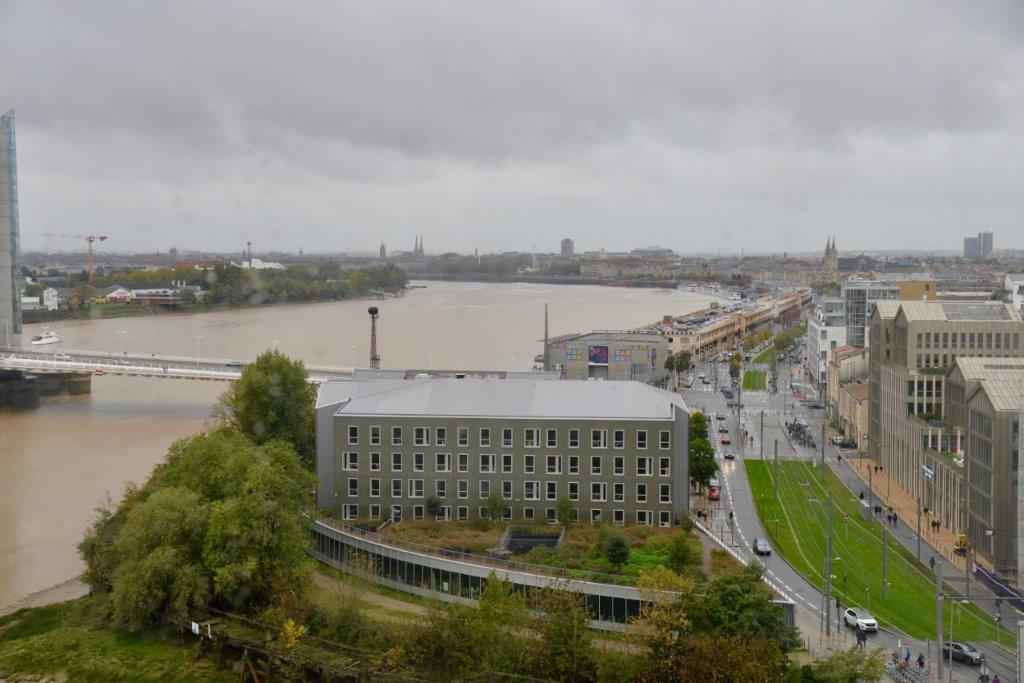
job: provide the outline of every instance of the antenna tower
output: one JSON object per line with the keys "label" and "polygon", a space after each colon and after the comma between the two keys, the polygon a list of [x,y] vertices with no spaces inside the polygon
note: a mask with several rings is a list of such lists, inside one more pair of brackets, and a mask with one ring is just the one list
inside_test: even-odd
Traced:
{"label": "antenna tower", "polygon": [[371,306],[368,310],[371,321],[370,359],[370,369],[380,369],[380,359],[377,348],[377,320],[379,317],[379,309],[375,306]]}

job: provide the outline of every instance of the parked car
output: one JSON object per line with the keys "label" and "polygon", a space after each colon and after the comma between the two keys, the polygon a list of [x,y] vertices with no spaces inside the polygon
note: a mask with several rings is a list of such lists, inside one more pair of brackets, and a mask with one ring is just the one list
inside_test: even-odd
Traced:
{"label": "parked car", "polygon": [[839,443],[839,448],[850,449],[854,449],[858,447],[855,441],[848,439],[846,439]]}
{"label": "parked car", "polygon": [[943,651],[944,657],[949,659],[951,655],[953,660],[967,663],[972,665],[979,666],[985,662],[985,655],[966,642],[948,641],[943,643]]}
{"label": "parked car", "polygon": [[720,443],[724,445],[731,445],[731,443],[730,436],[727,434],[723,434],[720,438]]}
{"label": "parked car", "polygon": [[753,550],[757,555],[770,556],[772,551],[770,545],[766,539],[762,538],[754,538],[752,545]]}
{"label": "parked car", "polygon": [[721,423],[718,428],[718,432],[721,433],[728,434],[729,430],[728,426],[724,423]]}
{"label": "parked car", "polygon": [[734,460],[736,459],[736,455],[734,451],[730,450],[729,450],[724,453],[723,457],[727,460]]}
{"label": "parked car", "polygon": [[845,437],[841,435],[837,435],[833,437],[832,436],[831,442],[832,444],[837,445],[841,444],[845,439]]}
{"label": "parked car", "polygon": [[712,382],[709,378],[705,377],[702,381],[704,385],[710,385]]}
{"label": "parked car", "polygon": [[726,420],[726,415],[725,415],[721,413],[716,413],[716,420],[721,421]]}
{"label": "parked car", "polygon": [[720,492],[719,488],[715,487],[709,487],[707,497],[709,501],[716,501],[720,500]]}
{"label": "parked car", "polygon": [[732,399],[734,396],[734,392],[730,389],[727,388],[723,389],[723,394],[726,399]]}
{"label": "parked car", "polygon": [[878,628],[877,622],[873,616],[865,610],[860,608],[849,608],[845,610],[843,618],[844,622],[847,626],[861,631],[870,632],[876,632]]}

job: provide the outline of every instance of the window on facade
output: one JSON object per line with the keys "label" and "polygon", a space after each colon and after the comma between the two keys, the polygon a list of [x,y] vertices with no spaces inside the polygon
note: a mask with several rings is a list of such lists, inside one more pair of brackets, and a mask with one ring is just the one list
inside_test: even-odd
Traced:
{"label": "window on facade", "polygon": [[546,500],[552,501],[557,499],[557,483],[549,481],[550,482],[546,482]]}
{"label": "window on facade", "polygon": [[661,457],[659,460],[659,472],[660,476],[670,476],[671,464],[671,458],[667,457]]}
{"label": "window on facade", "polygon": [[480,428],[479,433],[480,447],[489,447],[491,444],[491,430],[488,428]]}
{"label": "window on facade", "polygon": [[557,523],[557,516],[555,508],[546,508],[546,519],[548,524],[553,524]]}
{"label": "window on facade", "polygon": [[664,510],[659,512],[659,527],[670,527],[672,523],[671,512],[666,510]]}
{"label": "window on facade", "polygon": [[514,471],[513,458],[513,454],[502,454],[502,473],[511,473]]}
{"label": "window on facade", "polygon": [[465,499],[469,497],[469,484],[468,480],[457,480],[457,497],[461,499]]}
{"label": "window on facade", "polygon": [[419,446],[429,445],[429,429],[425,427],[414,427],[414,445]]}
{"label": "window on facade", "polygon": [[540,430],[538,429],[528,428],[530,429],[524,429],[524,447],[529,448],[536,448],[540,447]]}
{"label": "window on facade", "polygon": [[413,470],[415,472],[424,472],[424,464],[425,458],[423,453],[414,453]]}
{"label": "window on facade", "polygon": [[546,458],[546,470],[547,474],[562,474],[562,456],[556,455],[548,455]]}
{"label": "window on facade", "polygon": [[621,509],[614,509],[613,512],[613,524],[620,526],[625,525],[625,511]]}
{"label": "window on facade", "polygon": [[569,429],[568,446],[570,448],[578,448],[580,444],[580,437],[578,429]]}
{"label": "window on facade", "polygon": [[491,486],[491,482],[488,480],[480,480],[478,486],[480,499],[486,499],[490,494]]}
{"label": "window on facade", "polygon": [[451,455],[447,453],[437,453],[435,456],[435,472],[451,472]]}
{"label": "window on facade", "polygon": [[510,480],[503,480],[501,483],[501,495],[503,499],[507,500],[511,500],[513,497],[513,482]]}
{"label": "window on facade", "polygon": [[342,515],[343,519],[349,520],[358,518],[358,505],[354,504],[346,504],[342,506]]}
{"label": "window on facade", "polygon": [[529,520],[534,520],[534,508],[530,507],[524,507],[523,510],[523,515],[524,519]]}
{"label": "window on facade", "polygon": [[447,493],[447,484],[446,480],[442,479],[436,479],[435,482],[435,495],[441,498],[445,498]]}
{"label": "window on facade", "polygon": [[568,482],[568,494],[569,500],[574,501],[579,500],[579,482]]}
{"label": "window on facade", "polygon": [[603,502],[607,500],[607,484],[603,483],[595,482],[591,484],[591,501],[596,502]]}
{"label": "window on facade", "polygon": [[613,502],[624,502],[625,498],[625,483],[613,483]]}
{"label": "window on facade", "polygon": [[381,454],[378,452],[370,452],[370,471],[381,471]]}
{"label": "window on facade", "polygon": [[659,448],[663,450],[667,450],[671,448],[671,434],[670,430],[661,430],[659,433]]}
{"label": "window on facade", "polygon": [[349,484],[347,488],[349,496],[358,496],[359,478],[349,478],[347,483]]}
{"label": "window on facade", "polygon": [[458,459],[458,471],[463,473],[469,471],[469,457],[468,453],[459,453],[457,457]]}
{"label": "window on facade", "polygon": [[392,445],[402,445],[403,437],[402,432],[402,428],[397,426],[391,428],[391,437]]}
{"label": "window on facade", "polygon": [[402,497],[403,485],[401,479],[391,479],[391,497],[396,498]]}
{"label": "window on facade", "polygon": [[435,428],[435,444],[438,446],[446,446],[446,428],[442,427]]}
{"label": "window on facade", "polygon": [[413,513],[413,520],[419,520],[423,519],[424,515],[424,506],[420,505],[415,505],[412,507]]}
{"label": "window on facade", "polygon": [[591,439],[591,448],[607,448],[607,430],[596,430],[592,430]]}
{"label": "window on facade", "polygon": [[636,485],[636,503],[647,503],[647,484],[641,483]]}
{"label": "window on facade", "polygon": [[551,448],[557,447],[557,429],[546,429],[546,447]]}
{"label": "window on facade", "polygon": [[568,458],[568,474],[579,474],[579,456],[571,455]]}
{"label": "window on facade", "polygon": [[351,424],[348,428],[348,445],[354,445],[358,444],[358,427]]}
{"label": "window on facade", "polygon": [[612,433],[613,448],[619,449],[624,448],[625,435],[625,431],[620,429],[616,429]]}
{"label": "window on facade", "polygon": [[397,453],[392,453],[392,471],[402,471],[402,453],[395,452]]}
{"label": "window on facade", "polygon": [[591,474],[596,475],[600,475],[602,472],[602,456],[591,456]]}
{"label": "window on facade", "polygon": [[381,515],[381,506],[378,504],[371,504],[369,507],[369,517],[372,519],[380,519]]}
{"label": "window on facade", "polygon": [[525,481],[523,485],[523,494],[524,500],[539,500],[540,483],[536,481]]}
{"label": "window on facade", "polygon": [[595,508],[590,509],[590,518],[591,524],[600,524],[602,520],[602,513],[601,509]]}
{"label": "window on facade", "polygon": [[638,457],[636,463],[637,476],[653,476],[653,458],[649,457]]}
{"label": "window on facade", "polygon": [[469,429],[465,427],[460,427],[457,434],[458,442],[458,446],[469,446]]}
{"label": "window on facade", "polygon": [[647,430],[637,430],[636,447],[639,449],[646,449],[648,444],[647,437],[648,435]]}
{"label": "window on facade", "polygon": [[345,452],[343,455],[343,470],[352,471],[358,470],[358,453],[354,452]]}
{"label": "window on facade", "polygon": [[381,430],[380,426],[370,426],[370,445],[380,445],[381,441]]}
{"label": "window on facade", "polygon": [[457,509],[457,519],[460,521],[467,521],[469,516],[468,513],[468,506],[459,506]]}
{"label": "window on facade", "polygon": [[513,447],[513,430],[510,428],[502,428],[502,446],[507,447]]}
{"label": "window on facade", "polygon": [[495,473],[495,454],[480,454],[480,473]]}
{"label": "window on facade", "polygon": [[381,493],[381,481],[379,478],[369,479],[370,489],[370,497],[380,497]]}
{"label": "window on facade", "polygon": [[623,475],[625,468],[625,460],[624,456],[614,456],[613,461],[613,474],[618,475]]}
{"label": "window on facade", "polygon": [[524,474],[533,474],[535,471],[535,455],[528,454],[524,456]]}
{"label": "window on facade", "polygon": [[408,482],[408,496],[411,498],[422,498],[424,495],[424,480],[420,479],[410,479]]}
{"label": "window on facade", "polygon": [[653,518],[651,510],[638,510],[636,513],[637,523],[638,525],[649,526],[653,525]]}
{"label": "window on facade", "polygon": [[662,503],[671,503],[671,484],[659,484],[659,501]]}

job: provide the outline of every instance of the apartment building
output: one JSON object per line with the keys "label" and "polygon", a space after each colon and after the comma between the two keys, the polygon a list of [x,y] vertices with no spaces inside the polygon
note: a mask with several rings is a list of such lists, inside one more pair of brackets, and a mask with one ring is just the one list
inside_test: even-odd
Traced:
{"label": "apartment building", "polygon": [[868,374],[869,382],[868,422],[870,455],[902,487],[920,500],[923,508],[946,527],[958,531],[965,525],[964,506],[967,497],[964,479],[964,444],[971,415],[955,401],[947,401],[947,376],[954,376],[950,388],[955,394],[959,381],[953,367],[976,359],[982,362],[1024,356],[1021,339],[1024,334],[1024,321],[1012,305],[996,302],[959,303],[878,301],[871,319]]}
{"label": "apartment building", "polygon": [[836,411],[839,404],[839,396],[840,386],[844,383],[866,378],[868,367],[868,353],[866,349],[847,345],[836,348],[827,367],[827,382],[826,405],[830,416],[837,417]]}
{"label": "apartment building", "polygon": [[671,526],[688,507],[688,411],[679,396],[639,382],[621,382],[430,378],[410,380],[350,381],[327,382],[320,386],[316,411],[317,504],[345,519],[413,519],[426,517],[428,500],[439,506],[441,519],[467,520],[482,514],[483,503],[495,490],[506,503],[505,517],[554,522],[557,500],[568,497],[582,522]]}
{"label": "apartment building", "polygon": [[822,297],[815,308],[813,314],[809,316],[806,335],[806,344],[805,369],[808,380],[820,397],[824,400],[828,393],[828,367],[837,349],[847,345],[846,340],[847,329],[844,315],[845,305],[841,298]]}

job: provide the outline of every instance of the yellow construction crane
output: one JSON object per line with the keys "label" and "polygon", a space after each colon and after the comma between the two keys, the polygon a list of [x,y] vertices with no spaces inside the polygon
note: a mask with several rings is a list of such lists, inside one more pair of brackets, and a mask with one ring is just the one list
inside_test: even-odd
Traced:
{"label": "yellow construction crane", "polygon": [[103,235],[77,235],[48,233],[44,233],[44,236],[50,237],[72,239],[84,239],[87,243],[87,271],[88,279],[90,282],[93,275],[93,245],[96,240],[102,242],[107,240],[109,236]]}

